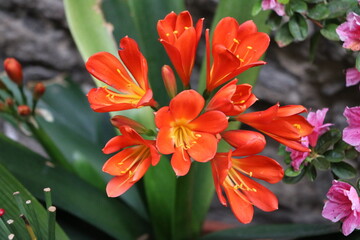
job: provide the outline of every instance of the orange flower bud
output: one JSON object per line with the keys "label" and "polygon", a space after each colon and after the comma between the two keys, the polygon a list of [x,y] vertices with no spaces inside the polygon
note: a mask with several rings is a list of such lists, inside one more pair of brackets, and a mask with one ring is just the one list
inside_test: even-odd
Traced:
{"label": "orange flower bud", "polygon": [[14,58],[6,58],[4,62],[4,68],[9,78],[18,85],[22,85],[23,79],[22,67],[20,63]]}
{"label": "orange flower bud", "polygon": [[33,90],[33,96],[35,100],[37,100],[41,98],[45,92],[46,88],[44,84],[41,82],[37,82]]}
{"label": "orange flower bud", "polygon": [[1,217],[5,214],[5,210],[1,208],[0,211],[0,217]]}
{"label": "orange flower bud", "polygon": [[140,134],[144,134],[148,131],[145,126],[144,126],[138,122],[127,117],[119,115],[115,115],[117,116],[112,117],[110,121],[114,127],[119,128],[123,126],[128,126],[135,130],[136,132]]}
{"label": "orange flower bud", "polygon": [[22,116],[27,116],[31,114],[31,110],[29,106],[25,105],[19,105],[17,109],[19,115]]}
{"label": "orange flower bud", "polygon": [[162,76],[164,83],[166,89],[168,94],[171,98],[175,97],[175,96],[177,92],[176,78],[175,77],[173,71],[170,66],[166,65],[165,64],[162,68]]}
{"label": "orange flower bud", "polygon": [[7,106],[12,106],[14,104],[14,100],[12,98],[8,97],[8,99],[7,97],[5,101]]}

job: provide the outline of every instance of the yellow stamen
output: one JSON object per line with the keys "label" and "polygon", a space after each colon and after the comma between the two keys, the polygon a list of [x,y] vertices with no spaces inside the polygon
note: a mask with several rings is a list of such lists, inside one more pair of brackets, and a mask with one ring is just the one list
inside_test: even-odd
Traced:
{"label": "yellow stamen", "polygon": [[195,144],[197,143],[196,140],[201,137],[201,134],[196,133],[193,131],[187,126],[183,124],[179,124],[179,125],[174,126],[172,133],[172,137],[175,143],[176,148],[177,147],[180,147],[186,150],[190,148]]}

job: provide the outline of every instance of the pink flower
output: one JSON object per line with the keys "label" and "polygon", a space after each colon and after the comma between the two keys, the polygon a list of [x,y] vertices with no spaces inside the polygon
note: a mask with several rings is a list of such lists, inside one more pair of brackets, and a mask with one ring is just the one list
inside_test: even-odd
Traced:
{"label": "pink flower", "polygon": [[350,68],[346,70],[346,87],[352,86],[358,84],[360,81],[360,72],[356,69],[358,68]]}
{"label": "pink flower", "polygon": [[353,12],[350,12],[347,16],[347,21],[338,26],[336,30],[337,33],[342,41],[344,41],[343,47],[355,51],[359,51],[360,49],[360,16]]}
{"label": "pink flower", "polygon": [[358,194],[354,187],[347,183],[333,180],[332,185],[327,194],[328,199],[325,203],[322,213],[323,217],[332,221],[332,222],[336,222],[340,221],[343,222],[342,231],[345,236],[349,235],[355,228],[360,230],[360,203]]}
{"label": "pink flower", "polygon": [[284,16],[285,14],[285,7],[282,3],[281,5],[277,0],[263,0],[262,3],[262,8],[263,10],[267,10],[271,9],[275,11],[279,16]]}
{"label": "pink flower", "polygon": [[[329,126],[334,125],[330,123],[328,123],[324,124],[324,121],[328,108],[323,108],[325,109],[318,110],[315,112],[309,112],[308,116],[307,117],[308,122],[314,127],[313,131],[310,135],[303,137],[302,137],[301,141],[303,146],[307,147],[310,145],[311,147],[315,147],[317,143],[319,136],[320,136],[324,133],[329,130]],[[309,156],[309,152],[303,152],[297,151],[288,147],[285,150],[291,153],[290,156],[292,160],[291,164],[295,171],[298,171],[303,161]]]}
{"label": "pink flower", "polygon": [[355,148],[359,153],[360,151],[360,106],[350,108],[346,107],[346,108],[343,115],[345,116],[349,125],[349,126],[344,129],[343,132],[343,140],[347,143],[355,147]]}

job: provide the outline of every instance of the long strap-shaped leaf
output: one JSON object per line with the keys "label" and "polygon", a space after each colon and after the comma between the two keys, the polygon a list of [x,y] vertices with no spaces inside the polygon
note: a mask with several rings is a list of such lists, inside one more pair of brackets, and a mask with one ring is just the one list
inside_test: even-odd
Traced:
{"label": "long strap-shaped leaf", "polygon": [[[0,207],[6,210],[6,219],[11,219],[15,220],[13,224],[15,229],[22,232],[21,236],[27,236],[24,225],[21,220],[19,216],[20,213],[18,207],[14,198],[13,193],[17,191],[20,192],[21,196],[24,201],[30,200],[40,226],[40,234],[39,239],[46,239],[47,229],[47,219],[48,219],[46,210],[44,208],[31,194],[9,171],[0,164]],[[57,239],[61,239],[65,240],[69,239],[61,228],[57,224],[55,232]],[[8,236],[2,235],[5,233],[0,231],[0,239],[7,239]],[[44,187],[40,187],[40,192]],[[15,236],[18,240],[20,236]]]}
{"label": "long strap-shaped leaf", "polygon": [[105,194],[82,180],[78,177],[59,167],[52,167],[48,165],[46,159],[15,142],[0,134],[0,148],[2,152],[0,156],[0,162],[16,177],[38,198],[43,198],[42,188],[49,187],[53,189],[52,194],[54,204],[59,207],[93,225],[116,238],[133,240],[147,232],[147,223],[125,204],[117,199],[108,198]]}

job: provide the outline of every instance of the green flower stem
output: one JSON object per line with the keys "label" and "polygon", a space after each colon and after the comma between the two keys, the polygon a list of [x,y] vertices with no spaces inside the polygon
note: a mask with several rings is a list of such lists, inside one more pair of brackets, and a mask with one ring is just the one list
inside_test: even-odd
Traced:
{"label": "green flower stem", "polygon": [[49,156],[49,157],[55,164],[59,164],[60,165],[68,170],[73,172],[74,170],[72,166],[67,160],[63,154],[48,135],[46,133],[43,129],[39,127],[35,127],[32,123],[28,122],[26,122],[27,125],[33,135],[43,147],[46,152]]}
{"label": "green flower stem", "polygon": [[22,102],[24,105],[27,105],[27,100],[24,92],[23,85],[19,85],[21,86],[18,86],[19,91],[20,91]]}
{"label": "green flower stem", "polygon": [[52,206],[51,205],[48,209],[48,240],[55,240],[55,227],[56,211],[56,207]]}

